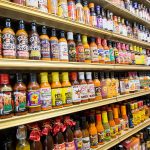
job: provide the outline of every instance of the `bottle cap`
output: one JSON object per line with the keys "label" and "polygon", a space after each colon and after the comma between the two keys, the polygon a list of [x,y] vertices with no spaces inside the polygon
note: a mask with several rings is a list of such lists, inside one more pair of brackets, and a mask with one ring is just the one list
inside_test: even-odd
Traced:
{"label": "bottle cap", "polygon": [[86,78],[87,80],[91,80],[92,78],[92,72],[86,72]]}
{"label": "bottle cap", "polygon": [[93,8],[94,7],[94,3],[89,3],[89,8]]}
{"label": "bottle cap", "polygon": [[102,119],[103,123],[108,123],[108,120],[107,111],[102,111]]}
{"label": "bottle cap", "polygon": [[77,80],[77,72],[70,72],[70,74],[69,75],[71,80]]}
{"label": "bottle cap", "polygon": [[7,74],[0,74],[0,84],[9,84],[9,75]]}
{"label": "bottle cap", "polygon": [[73,40],[73,32],[67,32],[67,39],[69,40]]}
{"label": "bottle cap", "polygon": [[80,81],[81,80],[84,80],[85,79],[84,74],[84,72],[78,72],[79,76]]}
{"label": "bottle cap", "polygon": [[83,43],[87,43],[87,36],[86,35],[82,35],[82,41]]}

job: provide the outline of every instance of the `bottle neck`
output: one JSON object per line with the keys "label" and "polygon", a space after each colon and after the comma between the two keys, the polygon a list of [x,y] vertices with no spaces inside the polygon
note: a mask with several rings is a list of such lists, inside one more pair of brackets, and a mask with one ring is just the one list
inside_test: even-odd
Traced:
{"label": "bottle neck", "polygon": [[86,72],[86,79],[88,80],[92,80],[92,73],[90,72]]}
{"label": "bottle neck", "polygon": [[79,72],[79,79],[81,80],[85,80],[84,73],[85,72]]}
{"label": "bottle neck", "polygon": [[69,81],[68,72],[63,72],[62,75],[62,81],[64,82],[68,82]]}
{"label": "bottle neck", "polygon": [[19,83],[23,81],[22,76],[22,75],[18,73],[17,76],[17,83]]}
{"label": "bottle neck", "polygon": [[41,75],[41,83],[49,82],[48,81],[48,76],[46,75]]}
{"label": "bottle neck", "polygon": [[25,28],[25,27],[24,23],[20,23],[19,25],[19,29],[22,30],[26,29]]}
{"label": "bottle neck", "polygon": [[52,82],[59,82],[59,73],[57,72],[52,72]]}
{"label": "bottle neck", "polygon": [[30,76],[30,81],[33,82],[37,82],[36,74],[35,73],[31,73]]}
{"label": "bottle neck", "polygon": [[8,19],[7,18],[5,25],[6,28],[11,28],[11,21]]}
{"label": "bottle neck", "polygon": [[52,37],[56,37],[56,30],[54,29],[52,29],[51,34]]}

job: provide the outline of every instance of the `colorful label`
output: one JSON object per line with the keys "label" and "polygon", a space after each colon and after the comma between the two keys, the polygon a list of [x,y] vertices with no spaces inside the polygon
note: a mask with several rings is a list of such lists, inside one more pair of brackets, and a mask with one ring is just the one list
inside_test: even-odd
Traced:
{"label": "colorful label", "polygon": [[90,150],[90,138],[89,137],[86,137],[82,138],[83,145],[83,149],[81,150]]}
{"label": "colorful label", "polygon": [[110,129],[110,133],[111,137],[115,137],[116,135],[116,126],[111,126]]}
{"label": "colorful label", "polygon": [[103,29],[107,30],[108,29],[107,24],[107,20],[108,19],[104,18],[102,20],[103,25]]}
{"label": "colorful label", "polygon": [[76,18],[76,10],[75,12],[76,8],[75,3],[72,1],[68,1],[68,15],[71,20],[75,20]]}
{"label": "colorful label", "polygon": [[54,59],[59,59],[59,51],[58,42],[55,40],[50,40],[51,54],[51,58]]}
{"label": "colorful label", "polygon": [[2,34],[0,29],[0,57],[2,54]]}
{"label": "colorful label", "polygon": [[88,98],[88,93],[87,84],[82,84],[80,85],[81,89],[81,100],[87,100]]}
{"label": "colorful label", "polygon": [[104,50],[102,49],[98,49],[98,56],[99,60],[105,60]]}
{"label": "colorful label", "polygon": [[88,98],[90,99],[91,98],[95,98],[95,91],[94,84],[87,84],[88,92]]}
{"label": "colorful label", "polygon": [[60,60],[68,60],[68,46],[66,42],[60,42],[59,45],[59,56]]}
{"label": "colorful label", "polygon": [[17,91],[19,92],[15,92],[13,93],[14,97],[14,100],[15,112],[25,111],[26,109],[26,104],[27,106],[26,101],[26,91]]}
{"label": "colorful label", "polygon": [[83,149],[83,145],[82,138],[74,138],[74,139],[76,150],[82,150]]}
{"label": "colorful label", "polygon": [[98,62],[99,61],[98,56],[98,49],[96,47],[92,47],[90,48],[91,50],[91,58],[93,62]]}
{"label": "colorful label", "polygon": [[95,96],[97,97],[101,96],[101,87],[99,86],[100,87],[95,87]]}
{"label": "colorful label", "polygon": [[69,61],[71,61],[75,62],[76,60],[76,51],[75,44],[73,42],[72,44],[68,44],[68,48],[69,56]]}
{"label": "colorful label", "polygon": [[121,93],[124,93],[125,91],[125,85],[124,81],[120,81],[120,89]]}
{"label": "colorful label", "polygon": [[81,100],[81,92],[80,94],[81,89],[80,85],[73,85],[72,88],[72,94],[73,102],[80,102]]}
{"label": "colorful label", "polygon": [[84,52],[85,60],[91,60],[91,53],[90,49],[86,48],[85,47]]}
{"label": "colorful label", "polygon": [[65,143],[61,143],[63,144],[54,144],[54,150],[66,150],[65,147]]}
{"label": "colorful label", "polygon": [[96,27],[97,25],[97,20],[96,16],[90,16],[90,22],[93,27]]}
{"label": "colorful label", "polygon": [[84,62],[85,58],[84,53],[84,47],[82,45],[78,45],[76,48],[77,56],[77,61],[80,62]]}
{"label": "colorful label", "polygon": [[94,135],[90,135],[90,145],[93,146],[97,146],[98,144],[98,135],[96,134]]}
{"label": "colorful label", "polygon": [[114,55],[114,51],[112,47],[109,51],[110,57],[110,61],[114,61],[115,59]]}
{"label": "colorful label", "polygon": [[2,35],[2,41],[3,55],[6,56],[16,56],[16,40],[14,35],[9,33],[6,33]]}
{"label": "colorful label", "polygon": [[103,143],[104,141],[104,137],[105,139],[104,135],[104,131],[102,131],[98,133],[98,143]]}
{"label": "colorful label", "polygon": [[40,93],[41,107],[43,108],[47,108],[52,105],[51,98],[51,88],[49,87],[45,88],[40,88]]}
{"label": "colorful label", "polygon": [[65,150],[77,150],[75,148],[75,144],[73,140],[72,142],[65,142]]}
{"label": "colorful label", "polygon": [[68,16],[68,8],[67,3],[63,2],[64,1],[59,1],[58,6],[58,16],[65,18],[69,17]]}
{"label": "colorful label", "polygon": [[90,25],[90,13],[89,9],[84,9],[84,22],[86,25]]}
{"label": "colorful label", "polygon": [[120,135],[122,131],[122,125],[120,124],[116,125],[118,126],[118,134]]}
{"label": "colorful label", "polygon": [[71,104],[72,102],[72,87],[64,87],[66,88],[62,88],[62,98],[63,104]]}
{"label": "colorful label", "polygon": [[137,78],[135,81],[134,79],[135,85],[135,90],[140,90],[140,85],[141,87],[140,82]]}
{"label": "colorful label", "polygon": [[41,42],[41,52],[42,58],[50,58],[50,45],[49,40],[45,39],[42,39]]}
{"label": "colorful label", "polygon": [[109,50],[104,50],[104,54],[105,62],[109,62],[110,60],[110,55]]}
{"label": "colorful label", "polygon": [[116,48],[114,51],[114,55],[115,57],[116,63],[119,63],[119,52]]}
{"label": "colorful label", "polygon": [[47,0],[38,0],[38,4],[39,8],[42,12],[44,12],[48,13],[47,4]]}
{"label": "colorful label", "polygon": [[102,29],[103,27],[103,23],[102,19],[103,18],[97,17],[97,27]]}
{"label": "colorful label", "polygon": [[84,13],[83,8],[79,2],[77,5],[76,3],[76,17],[77,15],[76,21],[78,21],[80,23],[84,23]]}
{"label": "colorful label", "polygon": [[111,135],[110,137],[111,133],[110,135],[110,129],[105,129],[104,134],[104,135],[106,141],[110,141],[111,139]]}
{"label": "colorful label", "polygon": [[28,107],[36,107],[41,105],[40,98],[40,90],[30,90],[32,91],[28,91],[27,96],[28,103],[27,104]]}
{"label": "colorful label", "polygon": [[62,101],[62,88],[58,88],[56,89],[52,89],[52,106],[61,106],[63,104]]}
{"label": "colorful label", "polygon": [[2,92],[4,93],[0,93],[0,115],[7,115],[11,113],[13,108],[12,105],[12,96],[11,92]]}
{"label": "colorful label", "polygon": [[108,89],[107,86],[101,86],[101,93],[102,97],[107,97],[107,93]]}
{"label": "colorful label", "polygon": [[130,92],[135,91],[135,84],[134,80],[129,80],[129,91],[132,91]]}

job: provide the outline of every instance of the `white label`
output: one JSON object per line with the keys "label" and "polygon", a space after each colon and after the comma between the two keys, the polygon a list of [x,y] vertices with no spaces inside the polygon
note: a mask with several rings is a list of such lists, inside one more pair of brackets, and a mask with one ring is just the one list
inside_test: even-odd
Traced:
{"label": "white label", "polygon": [[95,91],[94,84],[88,84],[88,98],[95,98]]}
{"label": "white label", "polygon": [[87,84],[82,84],[80,85],[81,89],[81,100],[85,100],[88,99],[88,91],[87,87],[88,89]]}
{"label": "white label", "polygon": [[83,139],[82,137],[83,145],[83,150],[90,150],[90,138],[88,137],[84,137]]}
{"label": "white label", "polygon": [[124,81],[120,81],[120,89],[121,93],[124,93],[125,91],[125,85]]}
{"label": "white label", "polygon": [[60,42],[59,44],[59,48],[60,60],[68,60],[68,47],[66,42]]}
{"label": "white label", "polygon": [[26,0],[26,6],[34,7],[38,8],[38,0]]}
{"label": "white label", "polygon": [[73,94],[72,92],[73,96],[73,102],[80,102],[81,100],[80,89],[81,91],[80,85],[74,85],[72,86],[72,90]]}
{"label": "white label", "polygon": [[91,53],[92,61],[98,61],[98,51],[97,47],[91,47],[90,50],[91,48]]}

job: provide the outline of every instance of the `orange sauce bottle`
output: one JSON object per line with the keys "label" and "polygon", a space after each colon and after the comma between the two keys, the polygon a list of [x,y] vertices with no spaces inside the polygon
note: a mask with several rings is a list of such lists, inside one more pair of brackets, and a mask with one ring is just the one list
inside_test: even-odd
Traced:
{"label": "orange sauce bottle", "polygon": [[58,1],[56,0],[48,0],[48,5],[47,3],[48,7],[48,12],[55,15],[58,15]]}
{"label": "orange sauce bottle", "polygon": [[47,72],[44,72],[40,73],[41,80],[40,89],[40,96],[41,106],[41,110],[48,110],[52,108],[51,99],[51,87],[48,81],[48,73]]}
{"label": "orange sauce bottle", "polygon": [[69,80],[68,72],[62,72],[62,98],[63,104],[64,106],[68,106],[72,105],[72,89],[71,84]]}
{"label": "orange sauce bottle", "polygon": [[110,58],[109,47],[107,45],[107,40],[103,39],[102,41],[102,45],[104,49],[104,56],[105,62],[106,64],[110,64]]}
{"label": "orange sauce bottle", "polygon": [[112,96],[115,97],[119,94],[117,94],[117,87],[118,89],[117,84],[117,82],[115,78],[114,77],[114,72],[112,72],[110,73],[111,77],[111,84]]}
{"label": "orange sauce bottle", "polygon": [[84,14],[83,7],[81,3],[81,0],[76,0],[76,21],[80,23],[84,23]]}
{"label": "orange sauce bottle", "polygon": [[51,85],[52,91],[52,107],[55,108],[59,108],[63,107],[62,96],[62,86],[59,80],[59,73],[57,72],[52,72],[52,81]]}
{"label": "orange sauce bottle", "polygon": [[68,15],[69,19],[72,19],[70,20],[75,21],[76,19],[76,10],[75,1],[73,0],[68,0]]}

